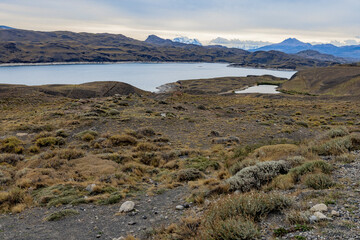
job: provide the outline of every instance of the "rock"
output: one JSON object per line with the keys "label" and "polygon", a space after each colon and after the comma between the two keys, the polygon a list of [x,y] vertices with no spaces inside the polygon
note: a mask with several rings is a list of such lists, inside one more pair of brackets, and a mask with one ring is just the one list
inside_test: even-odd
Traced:
{"label": "rock", "polygon": [[319,220],[318,219],[316,216],[312,215],[312,217],[311,215],[309,219],[310,223],[313,223]]}
{"label": "rock", "polygon": [[27,133],[17,133],[16,136],[21,137],[27,136],[29,134]]}
{"label": "rock", "polygon": [[316,212],[315,211],[314,216],[318,218],[318,220],[328,220],[328,216],[327,218],[323,213],[319,212]]}
{"label": "rock", "polygon": [[120,208],[119,211],[119,212],[123,213],[121,212],[129,212],[133,210],[134,210],[135,204],[133,201],[127,201],[123,203]]}
{"label": "rock", "polygon": [[320,212],[327,211],[328,209],[326,205],[324,204],[318,204],[314,206],[310,209],[310,210],[314,212]]}
{"label": "rock", "polygon": [[177,205],[176,208],[176,210],[183,210],[184,208],[185,207],[181,205]]}
{"label": "rock", "polygon": [[97,237],[95,238],[100,238],[102,236],[99,234],[95,236]]}
{"label": "rock", "polygon": [[338,211],[332,210],[331,212],[331,216],[340,216],[340,213]]}
{"label": "rock", "polygon": [[87,191],[91,193],[92,192],[93,192],[96,186],[96,184],[91,184],[87,185],[88,186],[84,189]]}
{"label": "rock", "polygon": [[125,240],[125,238],[121,236],[122,237],[116,238],[111,239],[113,240]]}
{"label": "rock", "polygon": [[137,223],[133,221],[130,221],[129,223],[128,221],[128,225],[135,225]]}

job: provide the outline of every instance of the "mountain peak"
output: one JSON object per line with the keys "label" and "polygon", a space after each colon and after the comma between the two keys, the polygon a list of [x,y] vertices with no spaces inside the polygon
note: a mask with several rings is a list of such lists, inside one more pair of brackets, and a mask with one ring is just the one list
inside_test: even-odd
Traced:
{"label": "mountain peak", "polygon": [[174,42],[189,44],[192,44],[202,46],[202,45],[199,40],[195,39],[191,39],[187,37],[176,37],[178,38],[174,38],[173,41]]}
{"label": "mountain peak", "polygon": [[293,45],[309,45],[306,43],[302,42],[295,38],[289,38],[287,39],[280,43],[280,44]]}

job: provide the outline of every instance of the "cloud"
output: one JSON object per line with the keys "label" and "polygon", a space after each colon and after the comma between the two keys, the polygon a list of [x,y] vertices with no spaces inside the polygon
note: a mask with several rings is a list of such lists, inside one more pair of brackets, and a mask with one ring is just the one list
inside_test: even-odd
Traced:
{"label": "cloud", "polygon": [[75,31],[110,32],[122,33],[144,38],[146,34],[157,33],[169,37],[180,35],[189,35],[189,37],[207,38],[211,39],[218,36],[232,38],[274,41],[291,36],[314,41],[337,39],[341,41],[352,38],[354,29],[359,29],[358,13],[360,9],[360,1],[354,0],[316,0],[243,0],[239,1],[231,0],[124,0],[104,0],[100,1],[92,0],[65,0],[59,1],[37,0],[2,0],[0,4],[0,21],[2,25],[12,25],[19,28],[24,28],[50,30],[71,30]]}

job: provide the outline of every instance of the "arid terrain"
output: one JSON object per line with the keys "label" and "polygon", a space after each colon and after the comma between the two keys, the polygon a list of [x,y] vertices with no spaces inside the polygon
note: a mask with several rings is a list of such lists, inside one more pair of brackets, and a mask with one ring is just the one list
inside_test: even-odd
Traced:
{"label": "arid terrain", "polygon": [[[311,82],[309,70],[304,70],[289,80],[269,76],[240,78],[222,78],[181,81],[168,85],[165,92],[157,94],[143,91],[126,84],[114,82],[100,82],[78,85],[53,85],[32,87],[12,85],[0,85],[0,239],[11,239],[210,239],[359,239],[360,143],[360,100],[354,91],[331,95],[318,91],[310,92],[305,88],[291,90],[292,83],[301,77],[306,83]],[[280,85],[283,93],[273,95],[261,94],[235,94],[234,91],[248,86],[266,84]],[[135,206],[124,212],[118,211],[125,201],[133,201]],[[343,67],[348,74],[357,73],[359,66]],[[322,72],[315,81],[323,81],[326,69],[313,69]]]}

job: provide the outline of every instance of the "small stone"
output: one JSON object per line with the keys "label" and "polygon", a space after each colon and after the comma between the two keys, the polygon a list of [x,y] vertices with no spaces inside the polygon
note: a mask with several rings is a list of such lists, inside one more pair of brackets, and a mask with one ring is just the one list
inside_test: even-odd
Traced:
{"label": "small stone", "polygon": [[184,204],[184,206],[183,204],[184,208],[190,208],[190,204]]}
{"label": "small stone", "polygon": [[312,215],[312,217],[311,215],[309,219],[310,223],[313,223],[319,220],[318,219],[316,216]]}
{"label": "small stone", "polygon": [[314,215],[315,216],[320,220],[328,220],[328,216],[327,218],[323,213],[319,212],[315,212]]}
{"label": "small stone", "polygon": [[146,219],[147,219],[147,216],[144,216],[141,218]]}
{"label": "small stone", "polygon": [[128,221],[128,225],[135,225],[137,223],[133,221],[130,221],[129,223]]}
{"label": "small stone", "polygon": [[92,192],[93,192],[96,186],[96,184],[91,184],[87,185],[88,186],[84,189],[87,191],[91,193]]}
{"label": "small stone", "polygon": [[100,238],[102,236],[99,234],[95,236],[97,237],[95,238]]}
{"label": "small stone", "polygon": [[184,206],[182,205],[177,205],[176,208],[176,210],[183,210],[184,208]]}
{"label": "small stone", "polygon": [[318,204],[314,206],[310,209],[310,210],[314,212],[320,212],[327,211],[328,209],[326,205],[324,204]]}
{"label": "small stone", "polygon": [[123,213],[121,212],[129,212],[133,210],[134,210],[135,204],[133,201],[127,201],[123,203],[120,208],[119,211],[119,212]]}
{"label": "small stone", "polygon": [[332,210],[331,212],[331,216],[340,216],[340,213],[338,211]]}

